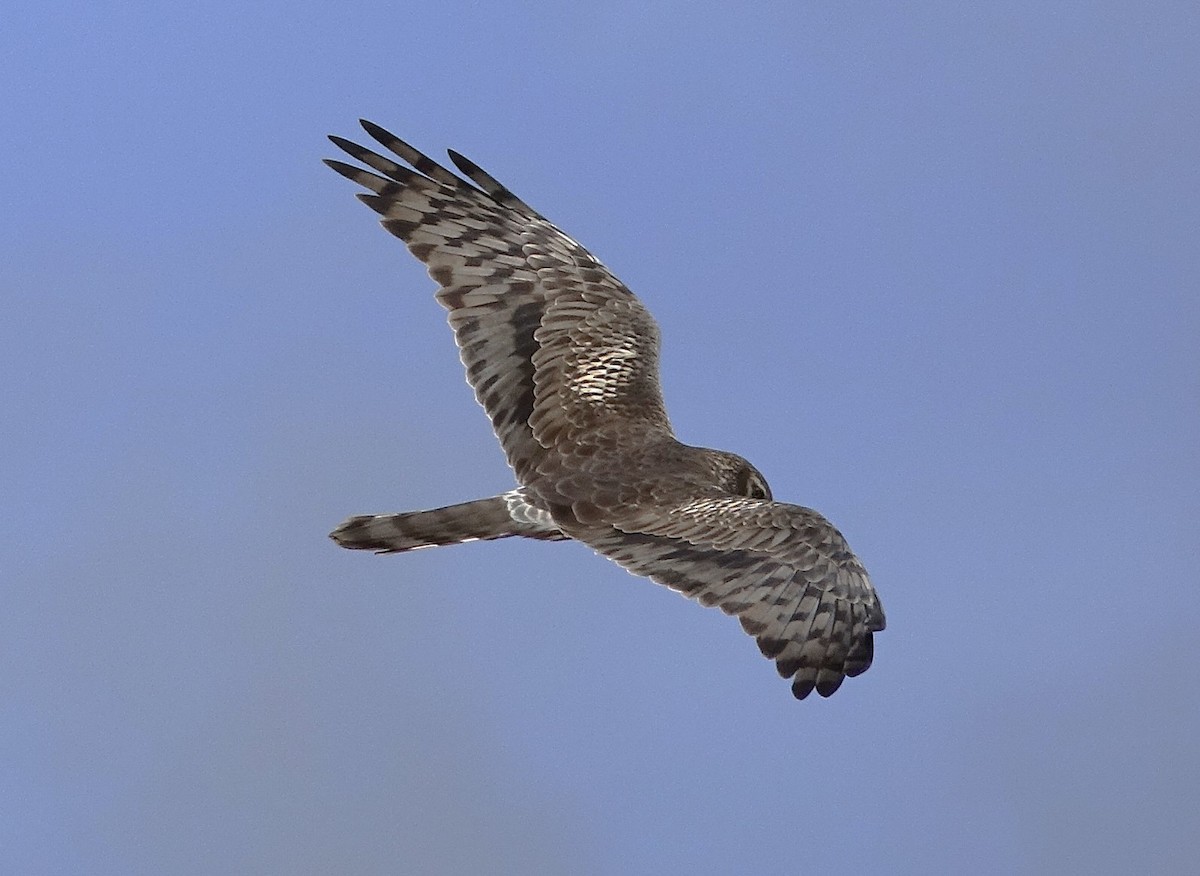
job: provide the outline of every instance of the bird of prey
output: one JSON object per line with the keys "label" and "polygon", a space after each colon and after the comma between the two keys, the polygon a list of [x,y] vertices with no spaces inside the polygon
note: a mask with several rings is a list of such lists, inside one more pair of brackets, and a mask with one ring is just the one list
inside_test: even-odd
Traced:
{"label": "bird of prey", "polygon": [[439,287],[435,297],[446,309],[474,395],[487,413],[518,485],[504,494],[433,510],[351,517],[330,534],[343,547],[391,554],[429,546],[517,536],[547,540],[576,539],[630,571],[737,617],[800,700],[814,691],[827,698],[849,677],[865,672],[873,660],[873,633],[885,627],[885,616],[864,568],[838,531],[815,510],[775,501],[763,476],[738,454],[685,445],[676,439],[664,407],[658,375],[659,330],[639,299],[587,250],[469,160],[450,150],[449,156],[465,180],[374,123],[361,121],[366,133],[409,167],[345,139],[331,135],[333,143],[367,168],[327,159],[327,166],[368,190],[357,195],[423,264]]}

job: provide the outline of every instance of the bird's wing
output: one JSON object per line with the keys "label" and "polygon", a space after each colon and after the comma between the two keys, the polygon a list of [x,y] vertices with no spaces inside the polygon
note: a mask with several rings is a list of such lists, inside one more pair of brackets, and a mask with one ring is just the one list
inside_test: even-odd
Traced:
{"label": "bird's wing", "polygon": [[794,505],[739,497],[718,496],[693,500],[672,509],[644,509],[614,527],[574,531],[570,534],[637,575],[644,576],[739,618],[745,631],[755,637],[763,654],[775,661],[781,677],[793,677],[792,692],[801,700],[813,690],[829,697],[847,676],[857,676],[870,666],[873,655],[873,633],[885,627],[885,616],[867,573],[840,533],[816,511]]}
{"label": "bird's wing", "polygon": [[518,480],[526,484],[545,455],[568,445],[577,449],[595,423],[620,421],[628,427],[670,433],[658,380],[658,333],[654,321],[634,295],[586,250],[474,164],[453,151],[449,156],[472,185],[377,125],[363,121],[367,133],[414,169],[342,138],[330,137],[337,146],[373,170],[327,159],[330,168],[370,190],[358,196],[381,216],[381,225],[405,242],[439,285],[438,300],[448,310],[468,379],[489,417]]}

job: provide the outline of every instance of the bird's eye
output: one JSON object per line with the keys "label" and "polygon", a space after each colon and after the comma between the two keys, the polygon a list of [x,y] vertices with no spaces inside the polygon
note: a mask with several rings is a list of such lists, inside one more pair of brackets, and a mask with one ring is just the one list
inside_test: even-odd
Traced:
{"label": "bird's eye", "polygon": [[750,467],[744,467],[738,473],[736,479],[735,492],[740,495],[757,499],[771,499],[771,494],[769,488],[760,474]]}

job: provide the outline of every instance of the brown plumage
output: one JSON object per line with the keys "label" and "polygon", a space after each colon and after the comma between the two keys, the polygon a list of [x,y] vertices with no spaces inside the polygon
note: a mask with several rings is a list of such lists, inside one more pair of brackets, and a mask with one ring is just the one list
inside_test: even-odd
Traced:
{"label": "brown plumage", "polygon": [[337,136],[331,141],[375,172],[331,159],[327,165],[370,191],[359,196],[429,269],[457,340],[469,383],[487,413],[520,486],[507,494],[430,511],[350,518],[331,534],[340,546],[386,552],[508,536],[579,540],[629,570],[736,616],[801,700],[813,690],[826,697],[871,665],[874,632],[884,629],[884,614],[865,571],[838,531],[814,510],[774,501],[763,476],[739,455],[685,445],[674,438],[658,384],[658,326],[638,299],[592,255],[470,161],[451,151],[449,157],[474,186],[379,127],[364,121],[366,132],[414,169]]}

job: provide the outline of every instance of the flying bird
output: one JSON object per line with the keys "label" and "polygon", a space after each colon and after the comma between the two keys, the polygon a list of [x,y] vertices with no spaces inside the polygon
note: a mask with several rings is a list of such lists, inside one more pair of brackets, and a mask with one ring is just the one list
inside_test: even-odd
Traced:
{"label": "flying bird", "polygon": [[327,159],[327,166],[368,190],[357,196],[379,214],[384,228],[402,240],[438,284],[437,299],[447,311],[469,382],[487,414],[515,476],[517,488],[500,495],[433,510],[351,517],[330,534],[340,546],[383,553],[514,536],[545,540],[577,540],[632,572],[735,616],[802,700],[814,690],[827,697],[873,662],[873,633],[885,629],[884,613],[866,571],[836,528],[812,509],[775,501],[764,477],[748,461],[733,453],[690,446],[677,441],[665,410],[658,374],[659,329],[640,300],[593,255],[472,162],[452,150],[448,155],[465,180],[374,123],[360,122],[371,137],[408,166],[336,135],[329,139],[364,167]]}

